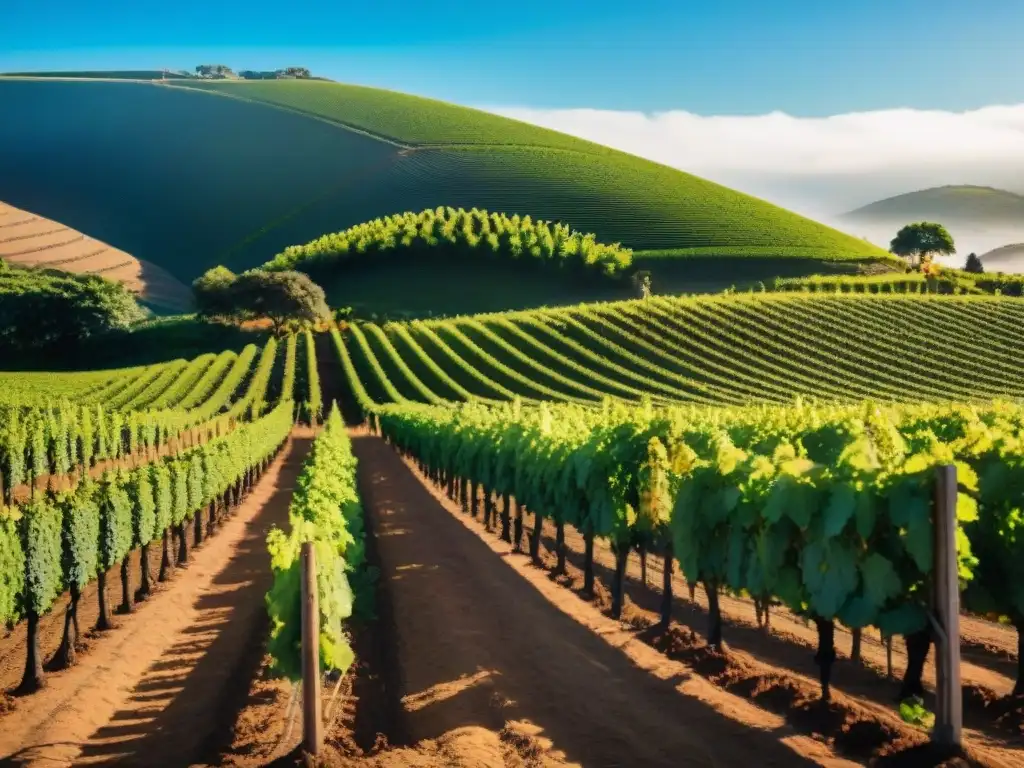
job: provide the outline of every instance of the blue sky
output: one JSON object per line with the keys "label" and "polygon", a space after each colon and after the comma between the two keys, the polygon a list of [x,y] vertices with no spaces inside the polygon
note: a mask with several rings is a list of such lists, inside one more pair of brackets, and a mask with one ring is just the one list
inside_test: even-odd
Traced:
{"label": "blue sky", "polygon": [[1024,3],[1019,0],[770,0],[590,0],[521,0],[503,5],[452,0],[322,3],[153,1],[5,0],[0,5],[0,71],[51,69],[190,67],[202,61],[219,61],[241,69],[303,65],[334,79],[403,90],[466,104],[643,111],[684,110],[700,114],[754,115],[777,110],[802,117],[898,107],[959,110],[1024,101],[1018,62],[1019,38],[1024,26]]}

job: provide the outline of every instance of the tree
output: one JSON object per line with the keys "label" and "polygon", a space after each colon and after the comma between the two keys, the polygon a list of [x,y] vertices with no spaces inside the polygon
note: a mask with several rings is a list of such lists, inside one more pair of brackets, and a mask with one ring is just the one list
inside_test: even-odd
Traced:
{"label": "tree", "polygon": [[74,345],[89,337],[117,329],[125,329],[145,316],[132,295],[121,283],[108,280],[98,275],[72,274],[53,269],[22,269],[9,266],[0,270],[0,346],[17,349],[42,348],[65,344]]}
{"label": "tree", "polygon": [[219,318],[228,319],[233,318],[237,310],[232,292],[232,288],[238,277],[222,265],[209,270],[194,281],[192,285],[194,299],[198,315],[202,318],[207,319]]}
{"label": "tree", "polygon": [[955,246],[953,238],[945,228],[940,224],[929,222],[919,222],[906,225],[900,230],[890,244],[890,250],[893,254],[908,259],[911,265],[918,264],[924,259],[937,255],[947,255],[955,253]]}
{"label": "tree", "polygon": [[234,73],[229,66],[221,64],[202,64],[195,67],[196,74],[201,77],[220,78],[233,77]]}
{"label": "tree", "polygon": [[310,69],[303,67],[288,67],[277,72],[285,77],[303,79],[307,79],[311,77]]}
{"label": "tree", "polygon": [[330,312],[323,289],[304,274],[292,271],[270,272],[256,269],[243,273],[234,282],[230,291],[236,308],[252,317],[266,317],[273,323],[275,331],[279,331],[287,321],[292,320],[304,323],[314,323],[330,319]]}
{"label": "tree", "polygon": [[965,271],[980,274],[985,272],[980,258],[973,252],[968,255],[964,269]]}

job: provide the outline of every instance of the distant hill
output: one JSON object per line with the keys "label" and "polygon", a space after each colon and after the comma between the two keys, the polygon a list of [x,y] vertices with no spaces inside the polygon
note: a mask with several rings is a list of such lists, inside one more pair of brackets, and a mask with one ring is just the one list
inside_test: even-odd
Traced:
{"label": "distant hill", "polygon": [[0,201],[0,259],[17,266],[54,268],[69,272],[95,274],[123,283],[144,302],[160,309],[181,311],[187,308],[191,300],[191,290],[165,270],[153,264],[141,261],[126,253],[47,218],[15,208]]}
{"label": "distant hill", "polygon": [[979,255],[986,272],[1024,273],[1024,243],[1014,243],[994,249]]}
{"label": "distant hill", "polygon": [[620,243],[634,250],[637,268],[650,268],[658,285],[667,286],[667,276],[679,272],[684,291],[697,280],[737,282],[824,271],[855,271],[888,261],[888,255],[876,246],[766,202],[672,168],[559,133],[484,112],[406,94],[321,81],[73,80],[50,78],[0,78],[0,98],[6,118],[0,122],[0,159],[0,198],[76,228],[165,269],[185,284],[216,263],[237,270],[262,264],[287,247],[385,215],[444,206],[474,208],[563,222],[606,243]]}
{"label": "distant hill", "polygon": [[950,185],[911,192],[880,200],[842,215],[843,220],[852,223],[906,223],[922,220],[931,220],[950,225],[981,226],[1020,226],[1024,220],[1024,196],[1004,190],[989,187],[965,185]]}

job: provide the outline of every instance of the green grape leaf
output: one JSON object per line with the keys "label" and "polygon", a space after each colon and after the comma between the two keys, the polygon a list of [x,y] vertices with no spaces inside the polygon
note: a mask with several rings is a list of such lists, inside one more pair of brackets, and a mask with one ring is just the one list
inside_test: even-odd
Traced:
{"label": "green grape leaf", "polygon": [[847,484],[843,483],[833,487],[828,503],[824,511],[824,536],[831,538],[841,533],[847,522],[856,510],[857,499],[853,488]]}
{"label": "green grape leaf", "polygon": [[786,476],[781,476],[775,483],[770,491],[762,513],[765,519],[770,523],[778,523],[785,513],[791,501],[791,491],[792,479]]}
{"label": "green grape leaf", "polygon": [[956,511],[956,519],[961,523],[970,523],[978,520],[978,505],[976,500],[970,496],[964,493],[959,493],[957,498]]}
{"label": "green grape leaf", "polygon": [[795,611],[799,612],[803,610],[804,604],[804,591],[800,571],[792,566],[785,566],[779,570],[774,586],[773,591],[784,604]]}
{"label": "green grape leaf", "polygon": [[962,461],[956,461],[955,465],[957,472],[957,481],[960,486],[972,492],[977,492],[979,480],[978,476],[974,469],[968,464]]}
{"label": "green grape leaf", "polygon": [[717,524],[726,520],[731,512],[734,510],[741,497],[741,493],[739,489],[734,487],[728,487],[720,490],[711,497],[708,513],[709,522],[713,525]]}
{"label": "green grape leaf", "polygon": [[882,612],[878,619],[878,627],[885,635],[908,635],[923,629],[928,623],[927,614],[923,606],[915,603],[907,603],[894,609]]}
{"label": "green grape leaf", "polygon": [[877,515],[874,497],[869,493],[863,491],[858,494],[855,513],[856,517],[856,524],[857,532],[862,538],[867,539],[874,531]]}
{"label": "green grape leaf", "polygon": [[895,486],[890,497],[889,514],[893,523],[901,528],[909,525],[910,520],[919,517],[922,513],[927,516],[929,508],[929,500],[920,493],[920,484],[912,478],[907,478]]}
{"label": "green grape leaf", "polygon": [[810,605],[822,618],[829,619],[835,616],[838,611],[857,587],[859,578],[855,554],[849,546],[841,541],[834,540],[813,542],[804,549],[801,563],[804,582],[810,594]]}
{"label": "green grape leaf", "polygon": [[743,576],[747,551],[746,547],[747,537],[745,531],[737,527],[733,527],[730,531],[728,545],[726,582],[733,588],[738,589],[745,587]]}
{"label": "green grape leaf", "polygon": [[875,621],[877,614],[877,609],[870,599],[863,596],[854,596],[846,602],[838,615],[838,619],[846,626],[852,628],[862,628],[871,624]]}
{"label": "green grape leaf", "polygon": [[908,521],[903,538],[905,547],[922,573],[930,573],[933,563],[933,526],[927,505],[913,507],[911,516]]}
{"label": "green grape leaf", "polygon": [[864,595],[872,604],[876,608],[883,606],[889,599],[899,594],[902,588],[900,579],[892,563],[878,552],[868,555],[861,565],[861,574],[864,586]]}

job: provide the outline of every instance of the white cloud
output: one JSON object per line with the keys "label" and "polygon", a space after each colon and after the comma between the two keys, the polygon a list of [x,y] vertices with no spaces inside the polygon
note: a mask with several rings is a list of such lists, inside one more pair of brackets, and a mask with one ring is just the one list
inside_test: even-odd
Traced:
{"label": "white cloud", "polygon": [[703,116],[681,111],[651,113],[582,109],[548,110],[514,107],[491,107],[488,111],[569,133],[682,168],[695,170],[726,170],[789,175],[854,174],[920,169],[934,164],[969,167],[1014,161],[1024,164],[1024,104],[1011,106],[994,106],[961,113],[904,109],[844,114],[821,118],[800,118],[777,112],[755,116]]}
{"label": "white cloud", "polygon": [[[568,133],[682,169],[761,197],[834,225],[836,215],[873,200],[925,187],[949,184],[981,184],[1024,192],[1024,104],[988,107],[965,112],[901,109],[844,114],[821,118],[794,117],[780,112],[754,116],[702,116],[683,111],[652,113],[587,109],[537,109],[525,107],[482,107],[488,111]],[[1024,221],[1021,233],[965,232],[965,246],[980,251],[1024,236]],[[885,244],[892,233],[855,232]]]}

